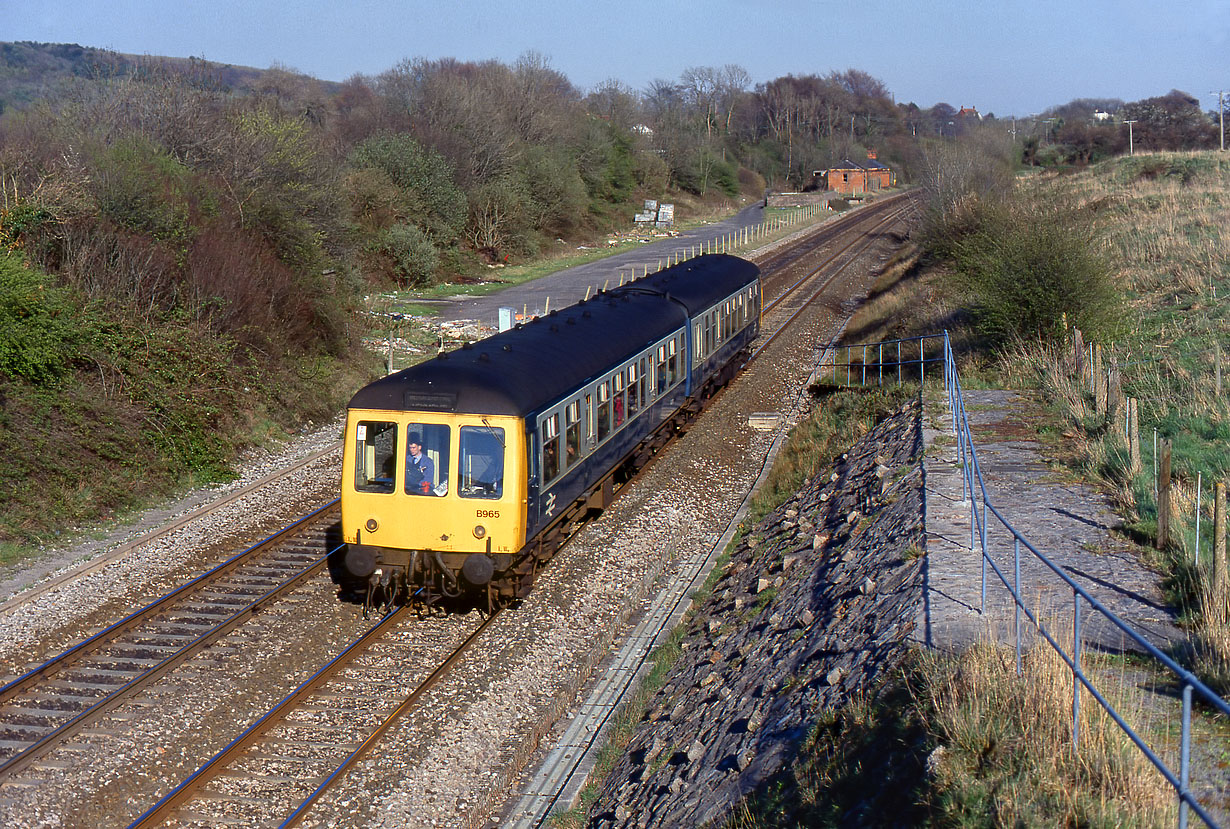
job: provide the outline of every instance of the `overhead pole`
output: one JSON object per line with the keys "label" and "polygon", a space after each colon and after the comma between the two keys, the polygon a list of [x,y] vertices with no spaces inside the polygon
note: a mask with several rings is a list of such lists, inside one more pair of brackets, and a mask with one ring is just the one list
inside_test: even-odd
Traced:
{"label": "overhead pole", "polygon": [[1124,123],[1126,123],[1129,127],[1129,154],[1130,156],[1134,155],[1133,126],[1132,125],[1137,122],[1137,120],[1125,119]]}
{"label": "overhead pole", "polygon": [[1218,108],[1220,131],[1220,150],[1225,152],[1225,107],[1224,102],[1225,90],[1217,90],[1218,98]]}

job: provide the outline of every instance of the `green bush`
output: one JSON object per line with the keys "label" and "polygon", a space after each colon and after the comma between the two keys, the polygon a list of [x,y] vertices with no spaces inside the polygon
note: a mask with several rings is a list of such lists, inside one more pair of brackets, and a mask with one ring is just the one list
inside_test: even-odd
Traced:
{"label": "green bush", "polygon": [[164,151],[142,138],[124,138],[103,149],[96,158],[94,174],[91,184],[99,211],[119,226],[129,230],[148,234],[159,240],[181,239],[189,233],[189,206],[193,185],[190,171]]}
{"label": "green bush", "polygon": [[1,254],[0,259],[0,374],[39,385],[53,383],[67,372],[87,333],[79,307],[68,291],[55,286],[47,275],[26,265],[21,258],[13,254]]}
{"label": "green bush", "polygon": [[585,184],[567,150],[536,146],[529,146],[518,164],[518,175],[528,196],[525,211],[530,231],[552,237],[569,233],[582,223],[587,207],[587,194]]}
{"label": "green bush", "polygon": [[440,263],[438,252],[425,232],[414,225],[397,224],[382,233],[380,237],[380,250],[392,260],[394,273],[399,283],[407,285],[420,285],[430,283]]}
{"label": "green bush", "polygon": [[676,181],[679,187],[702,197],[712,190],[717,190],[728,196],[733,197],[738,195],[738,174],[735,166],[707,150],[703,150],[688,159],[685,164],[675,171]]}
{"label": "green bush", "polygon": [[1016,339],[1051,341],[1064,335],[1064,319],[1080,328],[1091,339],[1109,340],[1120,303],[1108,266],[1090,246],[1091,234],[1077,215],[1070,210],[1041,208],[1012,209],[1004,206],[982,206],[973,221],[951,242],[950,250],[955,271],[978,333],[995,347]]}
{"label": "green bush", "polygon": [[400,192],[399,218],[405,221],[412,220],[425,229],[434,240],[447,244],[457,239],[468,217],[466,196],[455,184],[452,167],[441,154],[420,144],[407,134],[381,133],[359,144],[351,154],[349,160],[352,166],[359,169],[372,169],[382,171]]}

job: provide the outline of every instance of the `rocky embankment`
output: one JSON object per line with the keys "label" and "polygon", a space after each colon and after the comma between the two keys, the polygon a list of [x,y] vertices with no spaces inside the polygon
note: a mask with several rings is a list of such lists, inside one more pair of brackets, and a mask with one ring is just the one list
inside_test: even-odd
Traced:
{"label": "rocky embankment", "polygon": [[691,618],[681,654],[589,813],[591,827],[720,826],[744,797],[788,767],[809,730],[813,712],[842,705],[857,691],[869,687],[902,660],[923,594],[922,552],[924,548],[922,444],[918,406],[913,402],[882,421],[826,471],[805,483],[800,492],[744,535],[713,591]]}

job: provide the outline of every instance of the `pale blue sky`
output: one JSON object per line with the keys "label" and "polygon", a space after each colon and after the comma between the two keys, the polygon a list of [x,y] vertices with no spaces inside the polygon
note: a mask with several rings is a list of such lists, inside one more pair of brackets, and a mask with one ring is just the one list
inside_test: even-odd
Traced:
{"label": "pale blue sky", "polygon": [[1003,116],[1031,114],[1078,97],[1115,97],[1130,101],[1181,89],[1199,97],[1205,109],[1215,108],[1217,88],[1230,90],[1230,0],[1179,0],[1170,4],[1143,0],[755,0],[640,0],[573,2],[558,0],[422,2],[418,0],[33,0],[0,0],[0,40],[76,43],[142,55],[195,56],[214,61],[265,68],[277,63],[326,80],[340,81],[356,73],[376,74],[412,57],[513,60],[528,50],[536,50],[583,91],[610,77],[642,90],[655,77],[675,81],[686,67],[740,64],[758,83],[783,75],[861,69],[885,82],[898,101],[914,101],[925,108],[941,101]]}

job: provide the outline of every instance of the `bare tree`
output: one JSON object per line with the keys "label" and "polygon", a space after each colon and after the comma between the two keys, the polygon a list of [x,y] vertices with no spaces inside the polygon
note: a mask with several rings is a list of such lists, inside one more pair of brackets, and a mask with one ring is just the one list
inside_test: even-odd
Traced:
{"label": "bare tree", "polygon": [[684,70],[681,76],[680,87],[686,100],[692,107],[696,117],[703,119],[707,140],[712,141],[714,127],[718,120],[718,101],[721,88],[721,79],[719,70],[709,67],[691,67]]}
{"label": "bare tree", "polygon": [[639,97],[634,89],[621,81],[613,78],[604,81],[594,88],[586,98],[586,107],[592,112],[620,129],[631,130],[641,118],[641,107]]}
{"label": "bare tree", "polygon": [[727,64],[720,70],[719,89],[719,97],[725,117],[725,131],[729,134],[734,113],[740,101],[752,84],[751,75],[743,67],[736,64]]}

